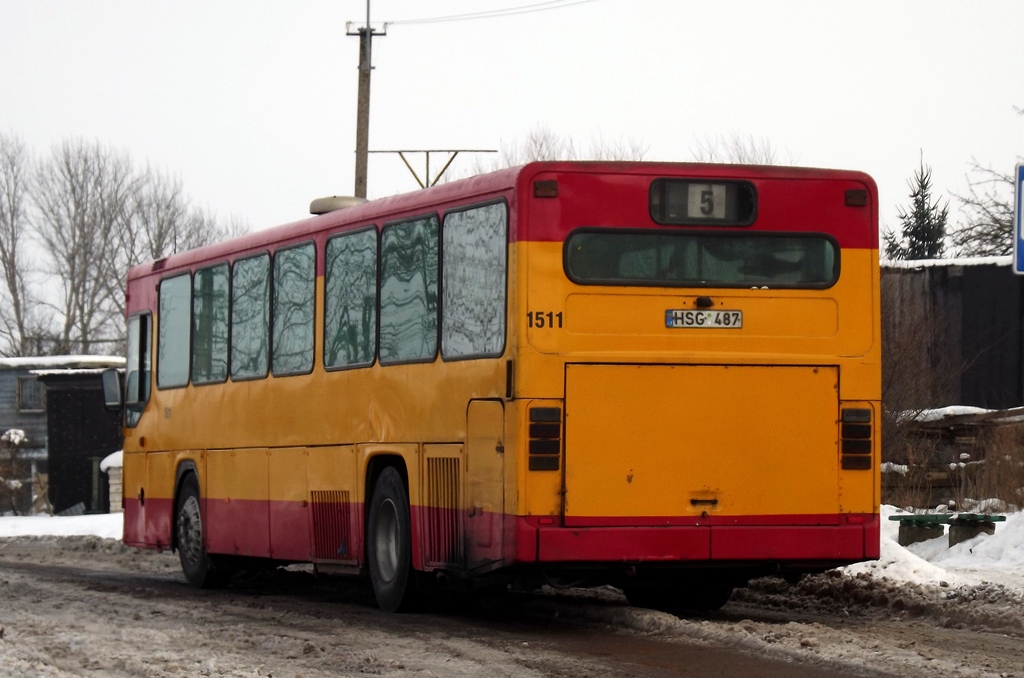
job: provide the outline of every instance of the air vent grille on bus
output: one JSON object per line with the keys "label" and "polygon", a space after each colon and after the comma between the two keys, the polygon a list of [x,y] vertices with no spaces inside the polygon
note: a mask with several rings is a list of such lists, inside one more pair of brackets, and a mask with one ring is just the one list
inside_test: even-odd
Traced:
{"label": "air vent grille on bus", "polygon": [[552,470],[557,471],[560,466],[561,440],[561,409],[556,407],[534,407],[529,410],[530,421],[529,428],[529,470],[534,471]]}
{"label": "air vent grille on bus", "polygon": [[425,564],[429,566],[440,566],[463,563],[463,528],[460,507],[460,470],[459,458],[427,458],[427,480],[425,514],[426,542]]}
{"label": "air vent grille on bus", "polygon": [[311,505],[314,537],[313,556],[315,560],[348,561],[355,561],[355,554],[351,553],[351,508],[348,491],[311,491]]}
{"label": "air vent grille on bus", "polygon": [[841,410],[841,464],[843,470],[871,470],[872,437],[871,410],[867,408],[858,408],[848,407]]}

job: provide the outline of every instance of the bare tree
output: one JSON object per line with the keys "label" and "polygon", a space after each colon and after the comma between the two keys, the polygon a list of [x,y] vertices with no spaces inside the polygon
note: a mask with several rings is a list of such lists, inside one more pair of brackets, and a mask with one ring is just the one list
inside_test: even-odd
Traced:
{"label": "bare tree", "polygon": [[[1015,182],[1012,174],[999,172],[989,167],[982,166],[977,160],[972,158],[968,175],[968,190],[966,194],[955,194],[965,215],[965,221],[952,235],[952,241],[958,256],[995,256],[1011,254],[1013,250],[1014,234],[1014,202]],[[1015,106],[1014,110],[1020,115],[1024,115],[1024,109]],[[1018,156],[1018,162],[1024,160]]]}
{"label": "bare tree", "polygon": [[134,241],[128,263],[133,265],[142,261],[159,259],[174,253],[188,250],[247,233],[250,229],[244,220],[236,216],[232,217],[227,224],[222,224],[211,211],[195,208],[185,193],[180,179],[156,171],[148,167],[136,183],[131,202],[131,219],[126,225],[130,240]]}
{"label": "bare tree", "polygon": [[1014,228],[1013,202],[1014,180],[1012,174],[999,172],[972,159],[968,181],[969,187],[966,194],[956,196],[965,215],[965,221],[952,234],[952,240],[958,256],[994,256],[1010,254],[1013,250]]}
{"label": "bare tree", "polygon": [[215,237],[210,242],[215,242],[236,238],[250,233],[252,230],[251,224],[243,216],[236,214],[232,214],[225,223],[218,221],[215,231]]}
{"label": "bare tree", "polygon": [[131,219],[124,230],[127,267],[143,261],[160,259],[174,252],[188,249],[201,241],[199,225],[191,217],[190,208],[179,179],[166,176],[148,167],[146,171],[139,179],[131,196]]}
{"label": "bare tree", "polygon": [[578,155],[575,143],[571,138],[559,135],[544,124],[536,124],[527,134],[524,140],[514,138],[509,142],[502,141],[498,161],[499,167],[511,167],[537,161],[568,160],[578,160]]}
{"label": "bare tree", "polygon": [[235,216],[226,224],[221,224],[211,212],[193,207],[185,193],[180,179],[148,168],[133,182],[126,209],[127,215],[117,233],[119,249],[110,284],[111,300],[120,314],[124,313],[125,288],[127,272],[133,266],[146,261],[161,259],[170,255],[247,233],[250,229],[244,220]]}
{"label": "bare tree", "polygon": [[61,296],[56,309],[61,317],[61,327],[55,334],[56,350],[90,352],[97,342],[116,341],[120,332],[112,329],[121,325],[118,305],[112,301],[112,282],[120,275],[117,244],[130,218],[129,204],[138,182],[128,158],[125,154],[81,141],[65,141],[53,148],[52,156],[37,169],[32,197],[38,213],[35,231],[44,248],[48,265],[46,271],[60,279]]}
{"label": "bare tree", "polygon": [[[648,151],[648,146],[642,141],[632,139],[609,140],[599,136],[592,141],[585,151],[570,137],[559,134],[542,123],[538,123],[529,131],[524,139],[514,138],[509,142],[502,141],[497,159],[488,162],[476,161],[470,174],[480,174],[504,168],[517,166],[536,161],[577,160],[634,161],[642,160]],[[458,176],[452,176],[449,180],[455,180]]]}
{"label": "bare tree", "polygon": [[6,297],[6,303],[0,305],[0,355],[15,356],[27,355],[30,351],[29,336],[29,300],[26,285],[26,265],[23,245],[28,229],[27,211],[28,177],[30,170],[30,161],[25,145],[18,137],[0,134],[0,271],[4,284],[0,298]]}
{"label": "bare tree", "polygon": [[610,140],[601,136],[592,139],[586,159],[610,161],[639,161],[644,159],[649,150],[649,145],[640,140],[632,139],[624,139]]}
{"label": "bare tree", "polygon": [[[778,153],[769,140],[763,137],[758,139],[751,135],[745,136],[733,133],[728,139],[721,135],[714,137],[705,135],[702,139],[698,139],[696,148],[690,150],[697,162],[744,164],[773,165],[778,164]],[[795,159],[789,158],[786,162],[793,163]]]}
{"label": "bare tree", "polygon": [[[133,265],[249,232],[250,227],[237,215],[222,224],[209,210],[195,208],[185,194],[180,179],[149,168],[138,173],[127,154],[79,140],[66,140],[53,148],[50,156],[40,163],[32,162],[23,142],[13,135],[0,135],[0,296],[0,356],[115,350],[124,337],[125,283],[128,270]],[[29,278],[33,273],[59,280],[59,292],[44,300],[29,296]],[[30,236],[42,246],[43,266],[34,270],[25,259],[24,244]]]}

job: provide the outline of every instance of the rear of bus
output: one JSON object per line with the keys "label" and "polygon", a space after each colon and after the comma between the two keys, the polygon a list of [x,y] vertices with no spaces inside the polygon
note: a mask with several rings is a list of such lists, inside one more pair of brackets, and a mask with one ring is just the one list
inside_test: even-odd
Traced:
{"label": "rear of bus", "polygon": [[517,241],[515,393],[518,404],[520,486],[514,560],[558,579],[604,578],[622,587],[633,603],[717,607],[749,577],[772,573],[793,576],[878,557],[880,374],[877,195],[872,178],[857,172],[723,165],[533,164],[520,173]]}

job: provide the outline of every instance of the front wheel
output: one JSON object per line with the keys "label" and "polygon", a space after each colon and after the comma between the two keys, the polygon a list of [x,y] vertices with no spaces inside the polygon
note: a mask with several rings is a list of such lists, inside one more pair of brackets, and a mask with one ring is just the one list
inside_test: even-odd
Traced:
{"label": "front wheel", "polygon": [[369,507],[367,531],[367,556],[370,576],[374,594],[380,608],[387,612],[405,611],[414,604],[415,588],[411,558],[411,536],[409,504],[404,483],[395,467],[386,467],[376,482]]}
{"label": "front wheel", "polygon": [[230,574],[225,568],[219,568],[212,557],[206,552],[204,541],[204,527],[200,505],[198,484],[194,475],[190,475],[184,482],[178,497],[176,512],[176,525],[177,547],[183,572],[188,583],[195,588],[215,588],[225,585]]}

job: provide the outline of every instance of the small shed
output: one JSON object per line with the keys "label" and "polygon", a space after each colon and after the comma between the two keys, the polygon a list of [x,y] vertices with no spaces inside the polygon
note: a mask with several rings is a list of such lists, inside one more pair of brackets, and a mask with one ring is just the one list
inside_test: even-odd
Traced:
{"label": "small shed", "polygon": [[[12,358],[0,358],[0,434],[12,429],[24,431],[24,440],[16,449],[16,458],[6,465],[12,467],[6,471],[20,486],[9,499],[13,500],[13,509],[8,505],[0,505],[0,514],[12,510],[21,513],[31,513],[36,499],[42,504],[49,484],[50,460],[48,452],[50,432],[46,386],[41,374],[89,371],[99,389],[99,374],[105,367],[123,367],[124,358],[105,356],[74,355]],[[103,408],[102,395],[98,395],[99,408]]]}
{"label": "small shed", "polygon": [[102,368],[36,370],[34,374],[46,386],[48,479],[49,501],[55,513],[73,510],[80,505],[82,510],[89,513],[109,513],[109,490],[107,474],[101,470],[101,460],[122,448],[122,432],[119,414],[105,409],[101,380]]}

